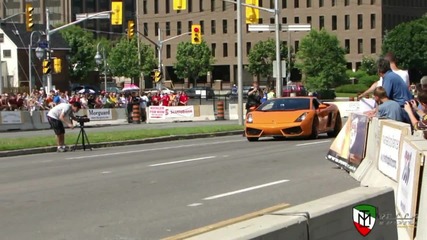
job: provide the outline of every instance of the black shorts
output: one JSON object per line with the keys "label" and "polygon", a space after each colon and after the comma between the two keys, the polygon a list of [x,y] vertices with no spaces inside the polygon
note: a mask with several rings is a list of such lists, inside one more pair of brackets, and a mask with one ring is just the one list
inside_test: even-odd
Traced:
{"label": "black shorts", "polygon": [[51,127],[54,131],[56,135],[66,134],[65,133],[65,129],[63,125],[62,121],[52,118],[48,116],[47,115],[48,121]]}

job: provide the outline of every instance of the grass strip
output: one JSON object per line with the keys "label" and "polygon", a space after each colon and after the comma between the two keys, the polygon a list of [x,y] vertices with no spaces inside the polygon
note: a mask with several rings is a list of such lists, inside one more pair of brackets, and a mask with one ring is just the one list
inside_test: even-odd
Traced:
{"label": "grass strip", "polygon": [[[190,127],[155,129],[126,130],[122,131],[106,132],[87,132],[90,143],[96,143],[120,141],[135,140],[158,137],[181,135],[200,134],[213,133],[238,130],[243,130],[243,126],[237,125],[212,125],[210,126]],[[38,136],[15,138],[10,138],[0,139],[0,151],[14,150],[32,148],[41,147],[56,146],[56,141],[52,130],[52,136]],[[67,145],[73,145],[77,138],[79,129],[75,128],[71,134],[69,129],[65,136]]]}
{"label": "grass strip", "polygon": [[336,97],[357,97],[357,93],[336,93]]}

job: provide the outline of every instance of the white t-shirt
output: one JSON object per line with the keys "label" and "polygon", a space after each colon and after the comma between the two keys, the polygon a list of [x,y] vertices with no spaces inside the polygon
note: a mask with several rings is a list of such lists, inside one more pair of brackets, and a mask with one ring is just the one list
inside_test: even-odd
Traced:
{"label": "white t-shirt", "polygon": [[69,118],[73,116],[71,105],[66,103],[60,103],[54,107],[48,112],[47,116],[51,117],[51,118],[59,120],[60,115],[63,113],[65,118]]}
{"label": "white t-shirt", "polygon": [[410,85],[409,76],[409,75],[407,70],[393,70],[393,72],[399,75],[409,88]]}
{"label": "white t-shirt", "polygon": [[383,79],[381,76],[380,78],[377,82],[377,87],[379,87],[383,85]]}

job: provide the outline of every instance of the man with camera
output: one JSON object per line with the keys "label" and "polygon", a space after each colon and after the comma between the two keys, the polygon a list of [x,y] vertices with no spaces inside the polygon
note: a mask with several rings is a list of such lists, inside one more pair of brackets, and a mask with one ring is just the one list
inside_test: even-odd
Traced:
{"label": "man with camera", "polygon": [[65,103],[61,103],[54,107],[48,112],[47,117],[49,123],[51,127],[54,131],[56,136],[57,144],[57,152],[65,152],[66,148],[64,143],[65,135],[65,131],[64,124],[73,130],[74,127],[71,120],[77,120],[74,114],[78,112],[81,108],[80,102],[75,102],[71,104]]}

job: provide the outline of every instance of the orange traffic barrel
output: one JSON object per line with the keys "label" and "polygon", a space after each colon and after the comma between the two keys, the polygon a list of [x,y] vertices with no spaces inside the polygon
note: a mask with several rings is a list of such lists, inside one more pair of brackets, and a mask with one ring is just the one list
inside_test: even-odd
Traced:
{"label": "orange traffic barrel", "polygon": [[140,114],[140,108],[139,104],[134,104],[132,108],[132,122],[135,124],[140,124],[140,119],[141,121]]}
{"label": "orange traffic barrel", "polygon": [[353,97],[349,97],[349,101],[355,101],[355,98]]}
{"label": "orange traffic barrel", "polygon": [[216,120],[225,120],[224,115],[224,102],[222,101],[218,101],[217,104],[217,115]]}

